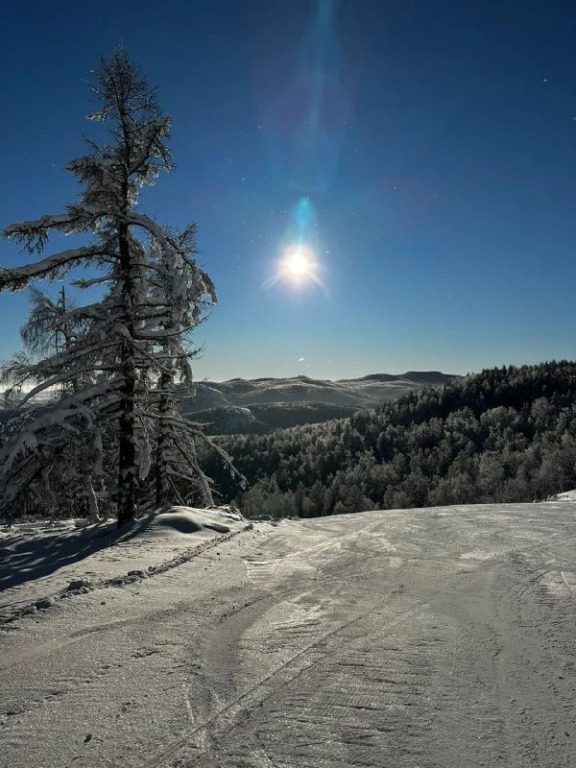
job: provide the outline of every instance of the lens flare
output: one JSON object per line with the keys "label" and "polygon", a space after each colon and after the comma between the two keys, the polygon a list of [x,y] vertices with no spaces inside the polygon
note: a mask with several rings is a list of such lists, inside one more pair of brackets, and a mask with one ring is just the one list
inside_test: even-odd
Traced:
{"label": "lens flare", "polygon": [[316,265],[313,250],[304,246],[291,246],[286,249],[285,257],[280,263],[280,271],[283,277],[294,282],[303,282],[314,278]]}
{"label": "lens flare", "polygon": [[320,242],[318,237],[316,216],[313,204],[309,197],[302,197],[296,203],[290,215],[283,241],[279,259],[274,264],[275,272],[262,283],[263,289],[268,289],[280,283],[299,290],[315,285],[319,287],[327,294],[327,289],[320,278],[323,268],[316,255]]}

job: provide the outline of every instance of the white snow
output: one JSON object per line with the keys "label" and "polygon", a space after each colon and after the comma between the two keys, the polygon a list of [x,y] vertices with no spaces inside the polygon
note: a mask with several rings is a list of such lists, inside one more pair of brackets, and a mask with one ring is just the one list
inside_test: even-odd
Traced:
{"label": "white snow", "polygon": [[116,532],[113,523],[76,529],[73,521],[52,528],[36,523],[0,529],[0,593],[10,580],[20,584],[4,590],[0,622],[24,607],[30,608],[19,621],[3,624],[0,636],[0,764],[18,768],[49,766],[161,766],[382,765],[437,765],[450,768],[529,764],[543,768],[570,768],[575,753],[574,628],[576,506],[571,499],[552,504],[497,504],[383,511],[248,525],[234,509],[171,507]]}
{"label": "white snow", "polygon": [[572,490],[556,494],[547,498],[545,501],[548,502],[572,501],[576,501],[576,490]]}
{"label": "white snow", "polygon": [[20,611],[23,606],[29,606],[42,599],[62,595],[72,582],[84,582],[89,586],[95,586],[128,576],[131,571],[141,571],[145,576],[163,568],[177,557],[187,559],[197,546],[204,547],[216,538],[243,530],[248,523],[234,507],[225,506],[209,509],[176,506],[140,519],[118,530],[113,520],[98,524],[86,524],[85,520],[60,521],[52,525],[45,523],[18,524],[11,527],[0,525],[0,620]]}

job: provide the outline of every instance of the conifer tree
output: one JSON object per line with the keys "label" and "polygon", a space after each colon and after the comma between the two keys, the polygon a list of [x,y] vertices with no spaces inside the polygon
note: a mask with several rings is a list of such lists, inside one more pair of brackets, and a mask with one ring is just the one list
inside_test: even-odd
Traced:
{"label": "conifer tree", "polygon": [[[136,208],[140,186],[153,184],[159,173],[174,167],[168,147],[171,119],[160,110],[153,90],[123,50],[116,51],[95,70],[92,91],[100,106],[88,119],[104,123],[109,141],[100,143],[87,138],[89,153],[70,162],[67,168],[84,186],[78,201],[59,214],[14,224],[4,229],[4,236],[18,243],[30,254],[43,252],[51,232],[91,235],[86,246],[58,252],[22,267],[0,269],[0,290],[18,290],[41,278],[62,279],[76,266],[90,267],[95,276],[73,281],[80,290],[97,285],[104,291],[100,301],[75,307],[47,300],[38,298],[22,338],[42,353],[39,360],[20,356],[4,370],[18,386],[34,385],[19,398],[22,406],[47,389],[57,390],[57,400],[47,409],[27,411],[21,432],[0,451],[1,472],[18,479],[18,468],[26,465],[33,453],[38,459],[46,442],[58,443],[72,433],[100,451],[96,464],[101,464],[101,440],[112,421],[117,439],[117,500],[119,525],[135,517],[140,485],[149,475],[152,462],[156,460],[157,502],[168,502],[171,471],[175,472],[175,455],[189,450],[185,457],[197,483],[209,490],[196,459],[195,440],[201,435],[197,427],[182,420],[174,407],[173,388],[179,382],[191,383],[189,360],[193,353],[187,343],[187,333],[201,321],[205,305],[217,302],[213,283],[197,262],[194,223],[177,232],[156,222]],[[48,351],[37,347],[46,332],[59,342]],[[210,504],[210,492],[203,495]]]}

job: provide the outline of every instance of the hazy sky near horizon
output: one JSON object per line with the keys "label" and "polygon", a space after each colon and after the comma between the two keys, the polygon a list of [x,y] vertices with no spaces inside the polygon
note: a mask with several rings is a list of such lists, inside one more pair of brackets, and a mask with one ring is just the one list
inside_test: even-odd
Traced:
{"label": "hazy sky near horizon", "polygon": [[[0,226],[61,211],[77,198],[77,182],[63,170],[68,161],[84,152],[81,135],[90,135],[92,125],[83,118],[93,107],[87,85],[90,68],[121,42],[158,90],[159,102],[173,118],[172,150],[177,167],[141,197],[142,208],[162,222],[178,226],[197,221],[200,260],[216,283],[220,302],[194,338],[204,351],[193,367],[196,379],[304,375],[330,379],[431,368],[458,374],[496,365],[576,357],[576,9],[573,3],[535,0],[180,0],[79,3],[68,0],[10,2],[0,6],[0,95],[4,116],[0,124],[3,172],[0,182]],[[19,346],[18,329],[28,316],[26,294],[0,295],[0,360],[9,357]],[[295,245],[312,255],[311,279],[293,283],[278,266]],[[9,267],[29,260],[12,243],[1,241],[0,265]],[[45,253],[62,248],[56,240]]]}

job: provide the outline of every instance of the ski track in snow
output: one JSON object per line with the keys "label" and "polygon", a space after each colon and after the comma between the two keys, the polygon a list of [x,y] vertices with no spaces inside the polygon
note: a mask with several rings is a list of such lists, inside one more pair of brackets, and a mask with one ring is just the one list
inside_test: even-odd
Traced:
{"label": "ski track in snow", "polygon": [[378,512],[256,526],[240,536],[216,540],[195,557],[151,578],[62,600],[46,612],[14,621],[0,637],[0,767],[33,768],[46,765],[247,768],[342,768],[361,765],[406,768],[573,768],[576,751],[576,711],[574,637],[576,622],[576,518],[574,504],[559,502],[553,504],[495,505]]}

